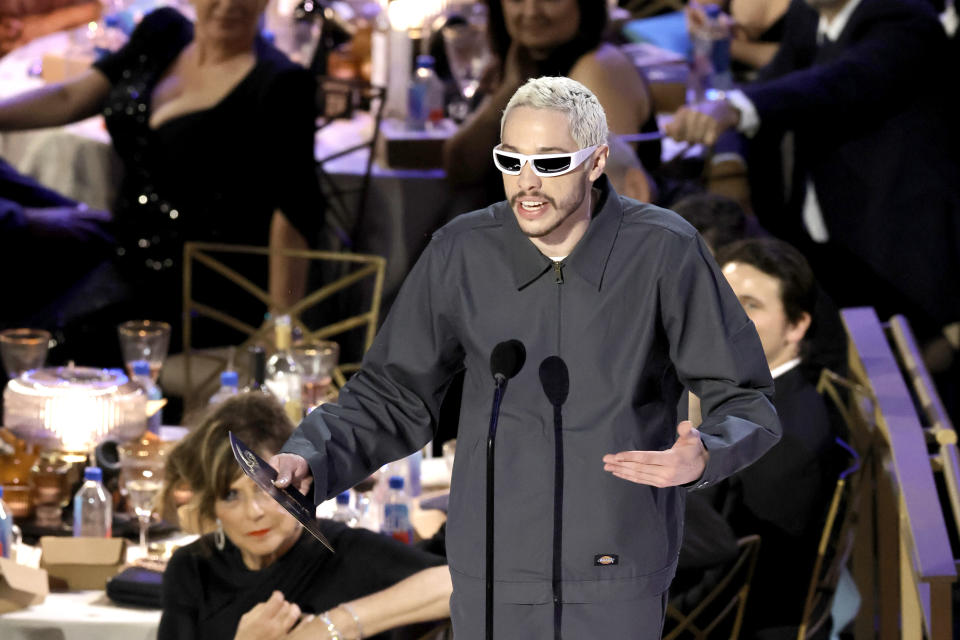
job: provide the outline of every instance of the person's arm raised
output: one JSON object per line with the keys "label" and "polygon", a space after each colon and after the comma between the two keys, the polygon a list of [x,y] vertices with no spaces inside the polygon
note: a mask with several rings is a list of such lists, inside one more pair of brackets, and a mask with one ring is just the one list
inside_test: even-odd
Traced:
{"label": "person's arm raised", "polygon": [[81,120],[94,115],[100,110],[110,88],[109,80],[99,71],[91,68],[75,78],[62,82],[42,87],[0,100],[0,131],[19,130],[58,126]]}
{"label": "person's arm raised", "polygon": [[514,44],[508,53],[504,68],[503,77],[496,88],[472,115],[444,145],[443,152],[444,168],[451,183],[455,185],[476,184],[485,175],[491,163],[490,151],[499,141],[502,114],[510,99],[519,87],[536,74],[536,66],[525,49]]}

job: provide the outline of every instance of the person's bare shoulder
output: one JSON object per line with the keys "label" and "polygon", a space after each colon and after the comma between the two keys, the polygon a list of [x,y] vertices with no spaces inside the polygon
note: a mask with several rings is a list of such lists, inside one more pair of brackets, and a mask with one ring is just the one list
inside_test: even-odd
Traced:
{"label": "person's bare shoulder", "polygon": [[581,56],[569,73],[569,77],[583,84],[596,94],[608,115],[611,131],[636,131],[649,114],[650,96],[646,85],[638,70],[631,61],[619,48],[607,43],[602,43],[598,48]]}
{"label": "person's bare shoulder", "polygon": [[593,77],[607,79],[611,81],[618,80],[643,86],[640,74],[627,55],[617,47],[608,43],[601,43],[599,47],[585,54],[579,58],[570,71],[570,77],[583,83],[580,77],[587,79]]}

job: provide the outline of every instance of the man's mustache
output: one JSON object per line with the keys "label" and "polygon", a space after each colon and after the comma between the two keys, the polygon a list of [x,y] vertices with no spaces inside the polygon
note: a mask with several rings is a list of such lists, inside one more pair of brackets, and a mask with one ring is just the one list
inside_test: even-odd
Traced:
{"label": "man's mustache", "polygon": [[535,193],[530,193],[522,192],[518,193],[511,197],[509,202],[511,206],[515,206],[519,198],[528,196],[541,198],[545,200],[552,206],[556,209],[556,204],[553,198],[539,192]]}

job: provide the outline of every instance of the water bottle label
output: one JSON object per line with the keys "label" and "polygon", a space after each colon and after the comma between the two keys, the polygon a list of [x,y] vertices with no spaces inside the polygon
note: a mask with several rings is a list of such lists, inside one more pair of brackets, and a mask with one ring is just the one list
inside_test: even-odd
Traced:
{"label": "water bottle label", "polygon": [[409,510],[407,504],[387,504],[384,508],[384,521],[381,529],[390,536],[407,544],[412,544],[413,540],[413,536],[409,516]]}

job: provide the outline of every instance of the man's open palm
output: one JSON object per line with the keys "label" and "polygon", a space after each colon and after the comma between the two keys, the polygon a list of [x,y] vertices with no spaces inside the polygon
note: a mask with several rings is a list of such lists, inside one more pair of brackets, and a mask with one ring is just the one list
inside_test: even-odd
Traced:
{"label": "man's open palm", "polygon": [[706,465],[708,454],[701,441],[699,430],[693,428],[691,421],[683,421],[677,425],[678,438],[670,449],[663,451],[625,451],[603,456],[604,470],[618,477],[632,482],[660,487],[677,486],[692,482],[701,477]]}

